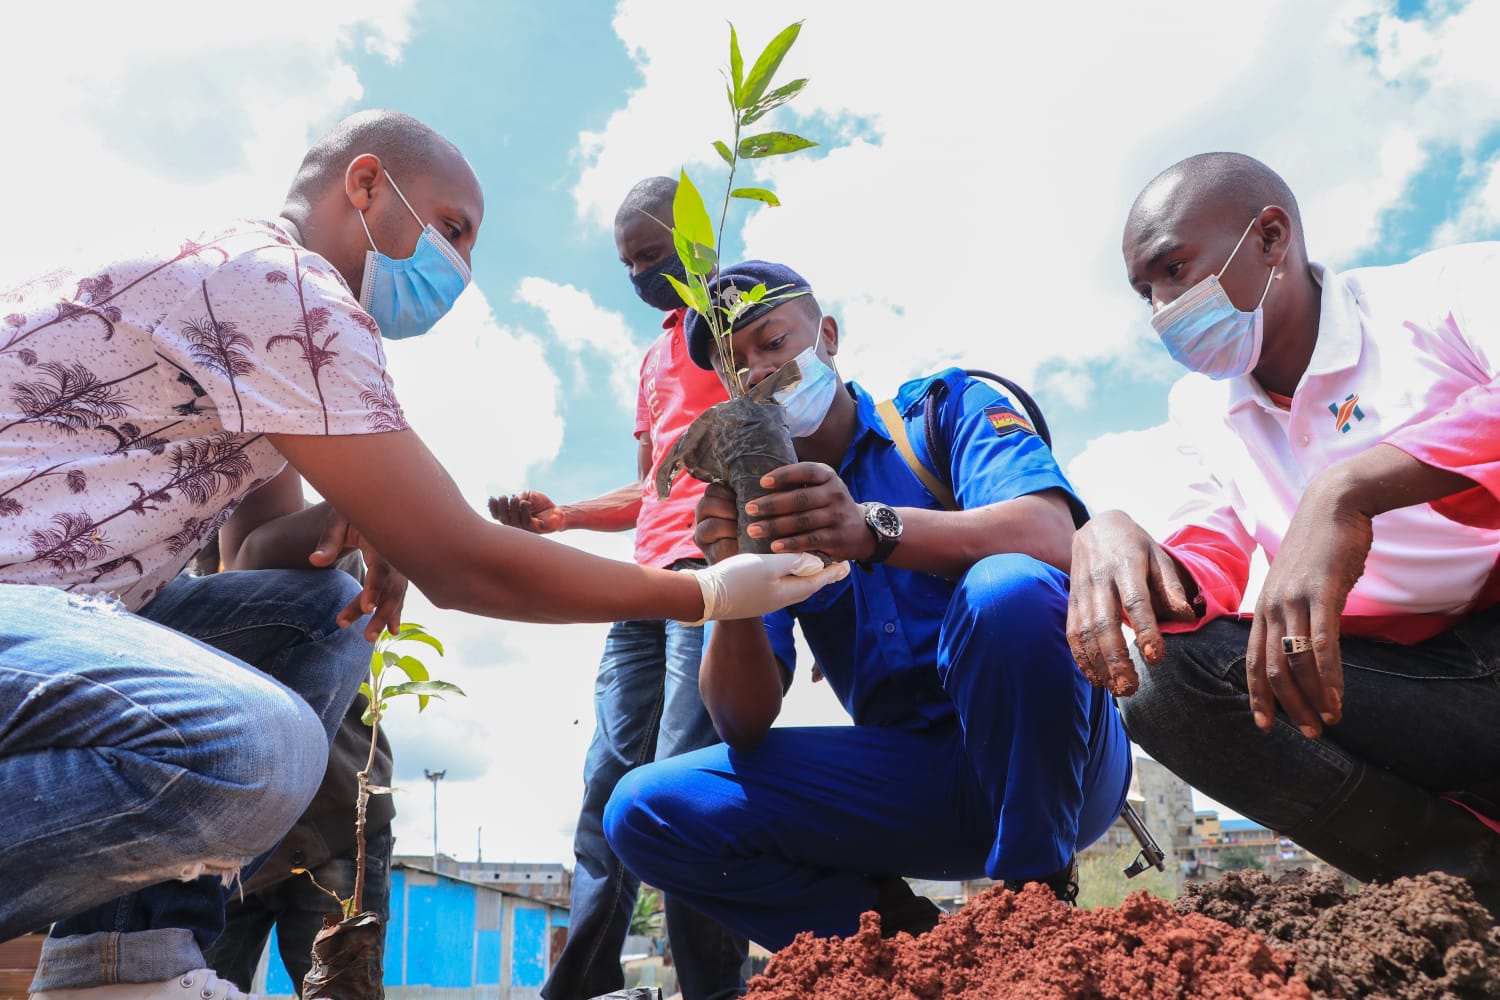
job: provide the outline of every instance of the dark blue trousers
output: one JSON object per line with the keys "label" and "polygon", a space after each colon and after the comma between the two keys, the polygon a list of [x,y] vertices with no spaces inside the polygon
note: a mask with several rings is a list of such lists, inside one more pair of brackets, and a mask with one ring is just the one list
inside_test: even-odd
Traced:
{"label": "dark blue trousers", "polygon": [[771,729],[762,744],[747,752],[718,745],[641,767],[621,780],[605,811],[605,830],[612,848],[631,871],[727,927],[773,949],[788,945],[798,931],[846,935],[857,929],[858,915],[876,904],[876,879],[896,875],[938,879],[1035,877],[1057,872],[1076,850],[1101,837],[1123,809],[1131,771],[1130,747],[1111,699],[1089,686],[1071,658],[1064,635],[1067,577],[1027,556],[1006,555],[983,559],[961,580],[946,612],[935,669],[956,710],[949,721],[920,728],[857,726]]}

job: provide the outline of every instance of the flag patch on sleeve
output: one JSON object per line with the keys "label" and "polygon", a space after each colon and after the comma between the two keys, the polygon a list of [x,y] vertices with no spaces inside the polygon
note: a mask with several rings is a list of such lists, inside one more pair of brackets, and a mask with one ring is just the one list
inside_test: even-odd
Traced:
{"label": "flag patch on sleeve", "polygon": [[986,407],[983,412],[997,435],[1002,436],[1017,432],[1036,434],[1035,429],[1027,418],[1007,404],[1000,403]]}

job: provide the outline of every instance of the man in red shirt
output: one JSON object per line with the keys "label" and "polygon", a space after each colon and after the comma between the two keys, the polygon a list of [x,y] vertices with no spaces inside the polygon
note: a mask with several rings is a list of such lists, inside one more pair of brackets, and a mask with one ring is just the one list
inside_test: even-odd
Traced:
{"label": "man in red shirt", "polygon": [[[662,619],[615,622],[608,636],[596,683],[596,730],[585,762],[585,793],[575,836],[575,865],[568,941],[541,993],[549,1000],[581,1000],[624,987],[619,959],[639,884],[608,847],[602,828],[603,809],[620,778],[634,767],[719,742],[699,694],[698,676],[705,629]],[[669,231],[677,181],[655,176],[638,183],[619,206],[614,227],[617,250],[642,301],[666,313],[662,334],[645,353],[640,375],[636,422],[638,480],[588,501],[559,505],[535,490],[490,500],[490,511],[499,522],[541,533],[572,529],[611,531],[635,529],[635,559],[640,565],[674,568],[705,565],[693,536],[696,505],[705,485],[685,477],[666,500],[658,500],[652,484],[662,455],[701,412],[727,397],[718,377],[691,362],[683,330],[684,309],[666,274],[686,280]],[[742,992],[741,970],[746,954],[746,941],[668,897],[665,922],[685,1000],[735,996]]]}

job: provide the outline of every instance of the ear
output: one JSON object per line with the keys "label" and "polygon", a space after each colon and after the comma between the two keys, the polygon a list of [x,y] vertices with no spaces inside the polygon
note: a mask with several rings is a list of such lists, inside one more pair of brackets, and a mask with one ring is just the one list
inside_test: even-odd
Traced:
{"label": "ear", "polygon": [[369,208],[372,198],[373,187],[384,171],[381,162],[375,154],[365,153],[354,158],[347,167],[344,178],[344,189],[346,196],[355,209],[362,213]]}
{"label": "ear", "polygon": [[828,357],[836,356],[839,344],[839,330],[837,321],[831,315],[824,315],[822,319],[819,334],[824,344]]}
{"label": "ear", "polygon": [[1260,231],[1259,235],[1264,263],[1273,267],[1280,267],[1292,250],[1294,229],[1289,214],[1279,206],[1272,205],[1265,208],[1257,220]]}

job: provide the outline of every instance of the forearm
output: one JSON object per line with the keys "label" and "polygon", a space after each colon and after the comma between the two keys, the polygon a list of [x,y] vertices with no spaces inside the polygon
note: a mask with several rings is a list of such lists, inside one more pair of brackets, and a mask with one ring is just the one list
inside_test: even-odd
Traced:
{"label": "forearm", "polygon": [[573,504],[559,504],[557,509],[562,521],[561,530],[573,529],[611,532],[629,530],[635,527],[641,506],[641,484],[637,482],[618,488],[600,496]]}
{"label": "forearm", "polygon": [[1352,458],[1336,464],[1314,478],[1305,491],[1298,510],[1307,505],[1326,508],[1331,515],[1356,514],[1371,518],[1388,511],[1435,501],[1472,488],[1476,482],[1465,475],[1428,465],[1393,445],[1379,444]]}
{"label": "forearm", "polygon": [[714,625],[699,673],[700,693],[717,731],[726,744],[739,749],[749,749],[758,744],[779,715],[783,696],[783,671],[771,649],[761,618],[719,622]]}
{"label": "forearm", "polygon": [[640,618],[668,618],[692,622],[703,617],[703,595],[691,574],[662,570],[598,557],[573,547],[514,528],[488,523],[476,517],[460,534],[468,537],[460,542],[445,532],[451,550],[433,549],[411,567],[395,563],[428,598],[440,606],[496,618],[545,623],[622,621]]}
{"label": "forearm", "polygon": [[241,539],[233,551],[224,556],[224,570],[283,569],[306,569],[315,568],[309,559],[321,540],[327,512],[325,502],[261,523]]}
{"label": "forearm", "polygon": [[970,510],[951,511],[899,508],[904,524],[902,539],[889,560],[890,565],[949,578],[957,578],[985,556],[1008,552],[1026,554],[1066,572],[1070,567],[1073,524],[1066,501],[1052,490]]}

